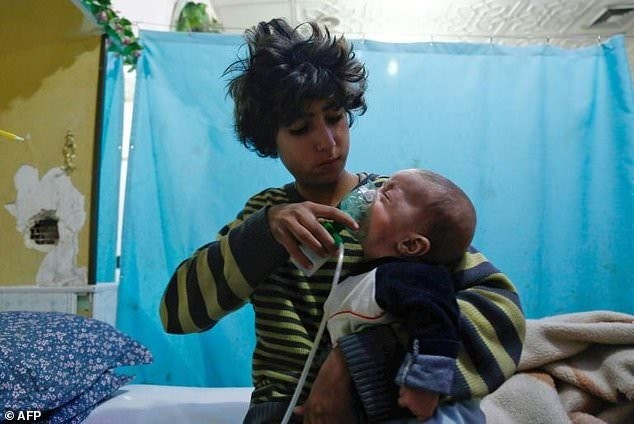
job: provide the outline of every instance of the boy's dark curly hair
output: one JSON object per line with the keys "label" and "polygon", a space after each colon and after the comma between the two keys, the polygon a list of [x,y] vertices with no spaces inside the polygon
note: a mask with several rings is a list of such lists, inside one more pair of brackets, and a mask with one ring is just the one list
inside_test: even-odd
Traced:
{"label": "boy's dark curly hair", "polygon": [[[235,106],[234,111],[235,127],[239,139],[247,148],[256,152],[260,157],[277,157],[276,136],[280,126],[289,125],[302,116],[312,100],[330,100],[333,107],[343,107],[352,126],[354,113],[363,114],[367,108],[364,96],[367,84],[367,73],[365,67],[356,57],[352,46],[342,37],[332,36],[327,28],[322,29],[313,22],[302,24],[294,28],[282,19],[274,19],[268,22],[262,22],[244,33],[249,55],[231,64],[225,71],[224,75],[239,72],[228,82],[228,94],[233,98]],[[301,30],[308,28],[308,35],[303,35]]]}

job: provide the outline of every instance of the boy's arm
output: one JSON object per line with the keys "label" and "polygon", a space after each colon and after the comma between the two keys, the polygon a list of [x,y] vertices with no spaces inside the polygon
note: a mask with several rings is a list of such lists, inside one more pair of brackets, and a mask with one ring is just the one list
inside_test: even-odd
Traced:
{"label": "boy's arm", "polygon": [[198,249],[194,254],[179,265],[168,283],[160,303],[160,316],[165,331],[178,334],[197,332],[211,328],[221,318],[228,313],[237,309],[245,303],[258,283],[282,264],[288,260],[288,254],[282,246],[275,241],[269,230],[267,219],[268,205],[284,202],[284,193],[278,190],[267,190],[251,198],[234,221],[222,228],[218,235],[218,239]]}
{"label": "boy's arm", "polygon": [[462,344],[457,363],[458,369],[451,393],[453,399],[465,399],[483,396],[492,392],[515,372],[519,361],[524,340],[526,323],[517,291],[507,276],[498,270],[478,251],[472,247],[453,271],[458,301],[461,313],[460,319]]}

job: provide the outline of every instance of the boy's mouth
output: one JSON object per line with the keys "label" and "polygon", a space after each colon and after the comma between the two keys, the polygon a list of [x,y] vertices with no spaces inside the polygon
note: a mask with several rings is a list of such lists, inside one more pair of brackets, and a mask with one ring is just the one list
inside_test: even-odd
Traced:
{"label": "boy's mouth", "polygon": [[323,164],[331,164],[336,162],[341,158],[337,157],[331,157],[321,163]]}

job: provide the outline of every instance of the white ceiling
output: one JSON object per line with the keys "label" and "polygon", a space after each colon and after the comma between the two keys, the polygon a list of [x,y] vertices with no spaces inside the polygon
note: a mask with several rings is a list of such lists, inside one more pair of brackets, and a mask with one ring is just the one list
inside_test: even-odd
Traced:
{"label": "white ceiling", "polygon": [[[406,0],[197,0],[208,5],[208,10],[219,19],[228,33],[241,33],[258,22],[276,17],[284,17],[293,23],[315,20],[328,24],[333,32],[343,32],[351,38],[361,37],[394,41],[471,41],[505,43],[509,44],[550,43],[568,47],[575,47],[598,42],[603,38],[619,33],[626,35],[630,65],[634,64],[634,13],[629,13],[596,26],[590,25],[609,8],[634,7],[634,0]],[[112,0],[112,5],[123,16],[136,23],[138,28],[157,30],[170,30],[173,15],[187,0]]]}

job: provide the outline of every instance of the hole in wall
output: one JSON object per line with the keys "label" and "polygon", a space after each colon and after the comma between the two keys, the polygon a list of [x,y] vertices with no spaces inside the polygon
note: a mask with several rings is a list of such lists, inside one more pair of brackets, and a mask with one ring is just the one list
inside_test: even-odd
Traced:
{"label": "hole in wall", "polygon": [[77,265],[77,257],[79,250],[79,234],[86,221],[85,198],[72,183],[68,174],[60,167],[51,168],[40,180],[38,168],[28,165],[21,165],[13,178],[17,193],[15,202],[4,206],[16,219],[16,229],[23,235],[26,248],[46,253],[35,276],[35,284],[46,286],[77,286],[87,284],[87,267]]}
{"label": "hole in wall", "polygon": [[53,210],[46,210],[40,212],[32,218],[32,223],[29,228],[29,237],[36,245],[43,246],[53,246],[58,244],[59,240],[59,230],[58,226],[59,220]]}

